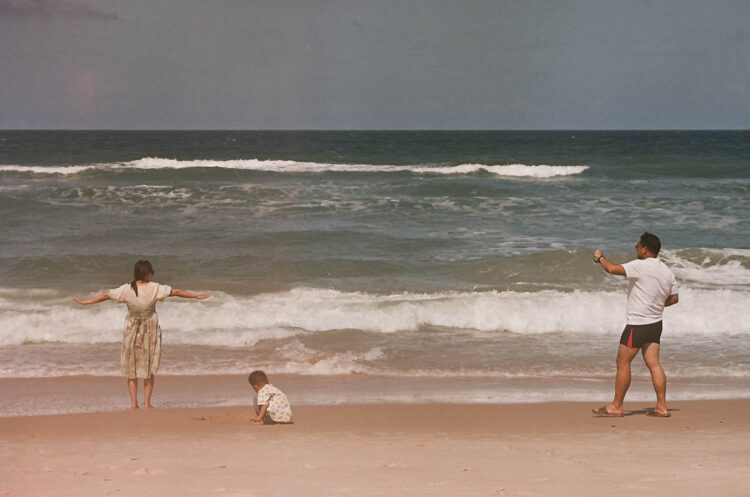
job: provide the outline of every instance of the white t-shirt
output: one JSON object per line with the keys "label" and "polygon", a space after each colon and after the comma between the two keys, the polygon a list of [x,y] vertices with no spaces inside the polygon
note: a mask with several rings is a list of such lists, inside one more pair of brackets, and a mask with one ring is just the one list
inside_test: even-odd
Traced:
{"label": "white t-shirt", "polygon": [[654,323],[661,320],[666,300],[669,296],[677,294],[678,290],[675,276],[665,264],[656,258],[651,257],[644,259],[639,259],[631,261],[622,265],[625,270],[630,286],[627,301],[627,324],[640,325]]}
{"label": "white t-shirt", "polygon": [[127,304],[130,315],[137,315],[147,317],[155,313],[155,309],[157,301],[162,301],[171,294],[172,289],[170,286],[159,284],[155,282],[149,282],[144,285],[138,285],[138,295],[135,294],[130,284],[125,284],[117,288],[109,290],[110,299],[115,302]]}

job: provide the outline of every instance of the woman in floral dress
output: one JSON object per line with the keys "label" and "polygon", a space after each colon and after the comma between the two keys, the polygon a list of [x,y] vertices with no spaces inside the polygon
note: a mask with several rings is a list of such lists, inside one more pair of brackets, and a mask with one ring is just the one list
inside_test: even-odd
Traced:
{"label": "woman in floral dress", "polygon": [[148,260],[140,260],[135,264],[133,281],[92,298],[84,300],[73,298],[77,303],[87,305],[109,300],[127,304],[128,308],[121,351],[121,370],[128,380],[128,385],[131,401],[131,408],[138,409],[137,394],[137,381],[140,377],[144,383],[144,408],[151,408],[150,398],[153,391],[155,375],[160,364],[161,333],[155,308],[158,301],[162,301],[168,296],[202,299],[208,298],[211,294],[196,294],[153,282],[154,269]]}

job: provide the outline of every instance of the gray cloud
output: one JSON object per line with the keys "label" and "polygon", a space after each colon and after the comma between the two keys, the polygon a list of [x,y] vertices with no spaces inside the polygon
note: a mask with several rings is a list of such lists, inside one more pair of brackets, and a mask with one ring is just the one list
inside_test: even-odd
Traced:
{"label": "gray cloud", "polygon": [[[55,128],[92,129],[748,129],[750,67],[747,63],[749,0],[662,0],[654,3],[641,0],[463,0],[402,1],[398,0],[175,0],[0,0],[0,129]],[[73,17],[104,19],[76,21]]]}
{"label": "gray cloud", "polygon": [[36,17],[41,18],[88,19],[95,20],[119,20],[117,14],[100,10],[85,4],[79,3],[69,2],[62,0],[0,0],[0,16],[28,18]]}

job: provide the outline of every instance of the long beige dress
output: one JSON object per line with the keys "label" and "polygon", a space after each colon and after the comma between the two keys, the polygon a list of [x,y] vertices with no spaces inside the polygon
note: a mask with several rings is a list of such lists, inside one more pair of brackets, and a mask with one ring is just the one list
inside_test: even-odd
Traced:
{"label": "long beige dress", "polygon": [[150,282],[144,285],[139,285],[137,296],[129,283],[109,291],[110,300],[120,303],[126,303],[128,308],[128,315],[126,320],[121,351],[121,371],[129,379],[147,379],[156,374],[160,363],[161,347],[161,333],[155,308],[158,301],[162,301],[171,294],[171,286]]}

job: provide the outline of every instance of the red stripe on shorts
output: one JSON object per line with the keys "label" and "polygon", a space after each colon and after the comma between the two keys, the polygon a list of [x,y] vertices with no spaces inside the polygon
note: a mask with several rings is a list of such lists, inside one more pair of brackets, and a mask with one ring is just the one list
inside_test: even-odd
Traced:
{"label": "red stripe on shorts", "polygon": [[630,348],[632,348],[632,343],[633,329],[631,326],[631,328],[628,340],[627,346]]}

